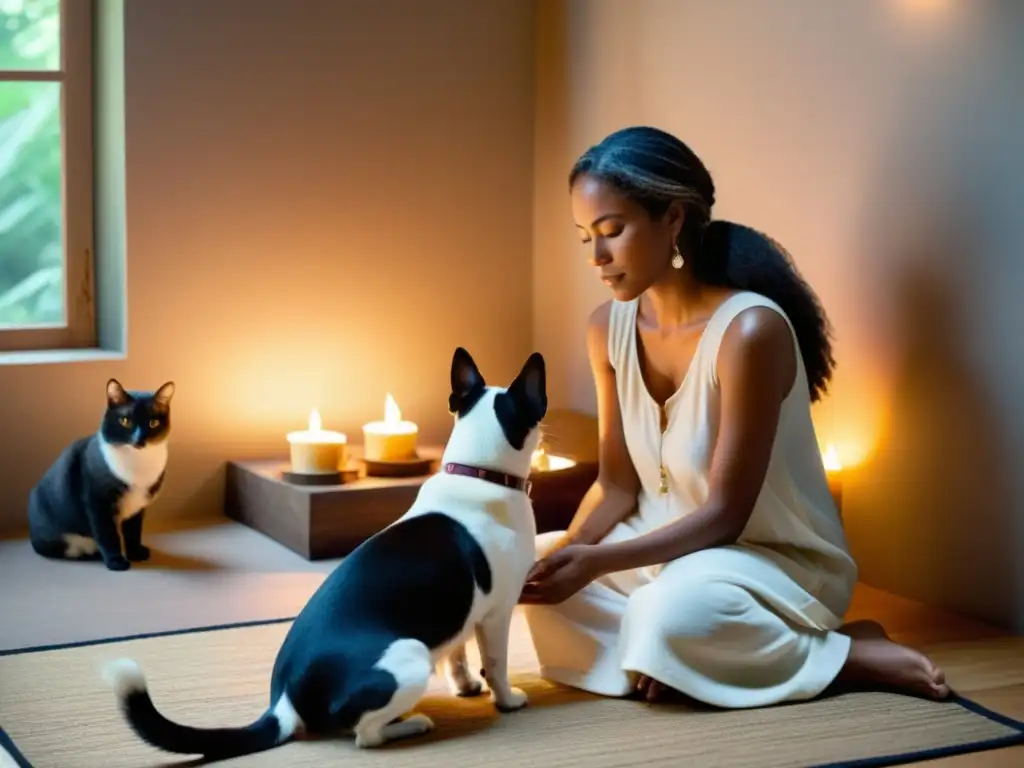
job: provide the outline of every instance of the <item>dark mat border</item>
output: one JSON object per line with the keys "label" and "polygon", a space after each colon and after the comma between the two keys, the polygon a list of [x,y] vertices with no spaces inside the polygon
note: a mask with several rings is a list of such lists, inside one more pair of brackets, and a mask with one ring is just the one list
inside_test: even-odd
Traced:
{"label": "dark mat border", "polygon": [[0,748],[6,751],[13,759],[18,768],[32,768],[31,765],[18,749],[11,739],[1,727],[0,730]]}
{"label": "dark mat border", "polygon": [[10,649],[0,649],[0,658],[10,656],[73,649],[77,648],[188,634],[194,634],[242,628],[248,628],[293,622],[295,617],[287,617],[247,621],[158,631],[69,642]]}
{"label": "dark mat border", "polygon": [[[898,754],[861,759],[817,764],[806,768],[881,768],[986,751],[1024,744],[1024,723],[991,710],[972,700],[954,693],[949,700],[950,705],[958,705],[978,715],[1018,731],[1014,735],[981,741]],[[0,658],[4,657],[53,651],[180,635],[273,625],[292,622],[295,617],[284,617],[152,632],[64,643],[0,650]],[[0,746],[7,750],[20,768],[33,768],[5,731],[0,726]]]}

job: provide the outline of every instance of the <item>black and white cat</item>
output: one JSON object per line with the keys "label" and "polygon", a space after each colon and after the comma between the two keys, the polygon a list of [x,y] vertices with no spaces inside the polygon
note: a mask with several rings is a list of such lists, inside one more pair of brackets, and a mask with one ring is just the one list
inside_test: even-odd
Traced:
{"label": "black and white cat", "polygon": [[144,741],[165,751],[222,759],[269,749],[302,734],[319,735],[354,732],[356,745],[364,749],[432,730],[433,722],[424,714],[410,714],[423,695],[436,665],[444,661],[445,675],[454,695],[473,696],[482,692],[482,682],[468,670],[464,643],[475,633],[491,698],[500,712],[519,709],[528,703],[526,694],[508,683],[507,660],[510,622],[526,576],[533,563],[536,526],[529,494],[530,458],[540,439],[540,422],[547,409],[544,358],[534,352],[509,388],[487,387],[468,351],[458,348],[452,361],[449,409],[457,416],[437,473],[426,479],[411,508],[397,521],[364,542],[338,565],[307,603],[291,627],[277,655],[270,682],[270,708],[247,727],[207,729],[181,725],[169,720],[153,706],[141,668],[131,659],[113,660],[104,670],[129,724]]}
{"label": "black and white cat", "polygon": [[163,483],[167,463],[170,428],[170,407],[175,388],[174,382],[167,382],[154,392],[127,392],[116,379],[110,379],[106,386],[107,406],[98,432],[75,441],[64,450],[29,494],[28,517],[32,547],[39,554],[48,558],[82,560],[102,560],[109,570],[126,571],[132,561],[145,561],[151,552],[141,541],[144,511],[156,498]]}

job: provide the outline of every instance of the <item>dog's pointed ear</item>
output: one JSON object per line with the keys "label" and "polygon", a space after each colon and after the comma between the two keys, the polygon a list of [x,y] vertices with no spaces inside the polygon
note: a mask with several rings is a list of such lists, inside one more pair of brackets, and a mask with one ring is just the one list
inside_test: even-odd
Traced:
{"label": "dog's pointed ear", "polygon": [[546,371],[544,358],[540,353],[534,352],[529,357],[518,375],[509,387],[508,391],[521,411],[536,423],[540,422],[546,414],[547,408],[546,379]]}
{"label": "dog's pointed ear", "polygon": [[470,409],[482,393],[486,385],[484,380],[471,355],[463,347],[457,347],[453,356],[451,367],[451,392],[449,398],[449,412],[463,415]]}

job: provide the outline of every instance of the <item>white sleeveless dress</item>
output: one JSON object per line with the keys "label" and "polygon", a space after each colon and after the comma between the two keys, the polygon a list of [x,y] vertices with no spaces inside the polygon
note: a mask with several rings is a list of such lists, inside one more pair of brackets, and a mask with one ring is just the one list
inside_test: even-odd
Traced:
{"label": "white sleeveless dress", "polygon": [[[858,575],[828,485],[812,423],[806,374],[798,351],[796,383],[784,401],[765,483],[738,544],[695,552],[667,564],[606,575],[557,606],[522,606],[545,679],[610,697],[630,694],[639,674],[647,675],[702,702],[724,708],[746,708],[811,698],[824,691],[844,665],[851,640],[838,632]],[[626,443],[641,483],[636,511],[605,537],[611,543],[640,535],[695,512],[708,497],[710,467],[718,431],[719,401],[716,366],[718,352],[725,330],[741,311],[754,306],[769,307],[785,317],[779,305],[758,294],[743,291],[728,298],[710,318],[683,383],[665,404],[667,425],[662,435],[660,409],[645,386],[638,359],[636,325],[639,300],[612,303],[609,325],[609,355],[615,373]],[[538,552],[562,534],[555,532],[538,536]]]}

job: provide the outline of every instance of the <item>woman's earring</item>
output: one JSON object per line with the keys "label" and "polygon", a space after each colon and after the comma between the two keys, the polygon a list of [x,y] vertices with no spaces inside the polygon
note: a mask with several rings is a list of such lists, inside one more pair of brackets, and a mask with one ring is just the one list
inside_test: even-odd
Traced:
{"label": "woman's earring", "polygon": [[685,262],[683,257],[677,245],[675,245],[671,262],[672,267],[678,270],[678,269],[682,268]]}

